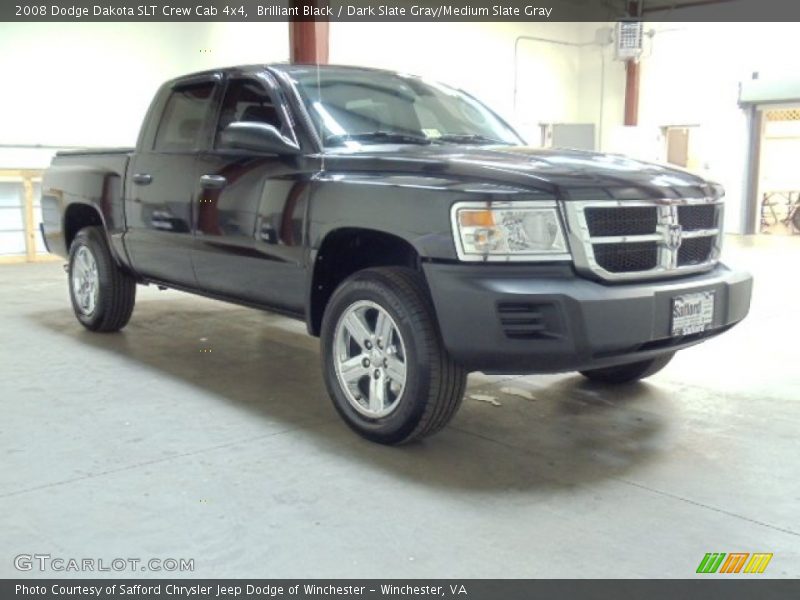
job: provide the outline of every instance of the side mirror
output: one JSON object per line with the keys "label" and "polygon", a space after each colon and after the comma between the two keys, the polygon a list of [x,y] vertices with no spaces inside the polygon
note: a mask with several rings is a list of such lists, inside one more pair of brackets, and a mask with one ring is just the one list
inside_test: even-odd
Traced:
{"label": "side mirror", "polygon": [[281,155],[295,155],[300,153],[299,147],[292,141],[282,135],[274,126],[262,122],[238,121],[230,124],[223,129],[219,138],[219,146],[228,149],[239,149]]}

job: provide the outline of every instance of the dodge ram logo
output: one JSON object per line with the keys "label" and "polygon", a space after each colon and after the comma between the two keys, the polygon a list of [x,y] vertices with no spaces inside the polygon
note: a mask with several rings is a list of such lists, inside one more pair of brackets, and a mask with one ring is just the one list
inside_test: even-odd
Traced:
{"label": "dodge ram logo", "polygon": [[666,231],[666,247],[672,251],[677,250],[681,246],[682,240],[682,228],[680,224],[670,224]]}

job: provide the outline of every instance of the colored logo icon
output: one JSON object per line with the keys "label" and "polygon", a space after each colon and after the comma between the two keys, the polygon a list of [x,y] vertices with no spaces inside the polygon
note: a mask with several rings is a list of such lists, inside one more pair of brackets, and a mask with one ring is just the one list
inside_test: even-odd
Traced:
{"label": "colored logo icon", "polygon": [[736,574],[740,573],[757,574],[763,573],[773,557],[773,553],[706,553],[697,568],[696,572],[706,574],[714,573],[727,574]]}

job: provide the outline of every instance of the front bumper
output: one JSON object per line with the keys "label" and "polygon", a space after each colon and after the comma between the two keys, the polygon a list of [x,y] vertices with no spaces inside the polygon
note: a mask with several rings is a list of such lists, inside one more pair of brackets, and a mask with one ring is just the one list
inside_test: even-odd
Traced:
{"label": "front bumper", "polygon": [[[744,318],[748,314],[753,278],[747,273],[733,271],[721,264],[706,273],[676,279],[611,285],[577,277],[570,266],[552,265],[532,266],[425,263],[424,270],[432,296],[445,346],[455,360],[468,369],[494,373],[539,373],[593,369],[643,360],[684,348],[723,332]],[[713,290],[715,294],[714,319],[708,330],[702,333],[671,338],[671,300],[676,295]]]}

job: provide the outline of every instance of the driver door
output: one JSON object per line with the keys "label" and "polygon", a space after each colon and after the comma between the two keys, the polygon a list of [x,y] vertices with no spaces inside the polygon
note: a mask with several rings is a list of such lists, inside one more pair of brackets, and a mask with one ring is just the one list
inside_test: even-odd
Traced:
{"label": "driver door", "polygon": [[304,297],[303,244],[303,223],[308,184],[299,167],[299,156],[284,156],[220,147],[219,134],[229,123],[246,121],[270,124],[288,137],[294,137],[276,92],[268,76],[254,76],[234,77],[228,80],[217,122],[212,147],[198,155],[196,166],[195,210],[193,262],[199,286],[216,294],[241,300],[274,306],[292,312],[302,313]]}

